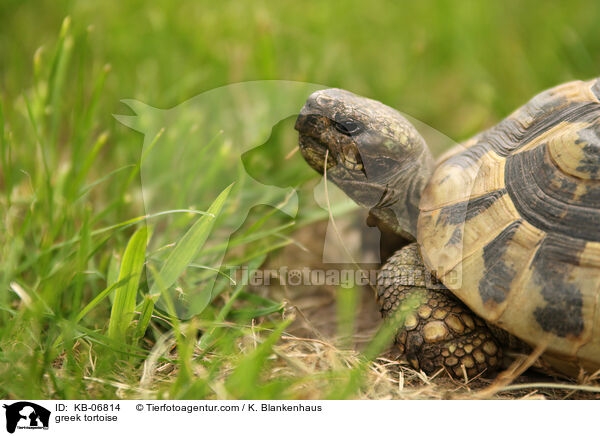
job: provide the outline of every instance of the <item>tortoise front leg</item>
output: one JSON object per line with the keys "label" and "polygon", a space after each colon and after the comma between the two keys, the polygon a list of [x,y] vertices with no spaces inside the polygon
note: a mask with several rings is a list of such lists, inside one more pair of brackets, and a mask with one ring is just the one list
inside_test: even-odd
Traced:
{"label": "tortoise front leg", "polygon": [[407,314],[403,324],[396,336],[396,348],[415,369],[420,369],[429,374],[444,366],[454,375],[463,376],[463,366],[468,376],[472,377],[484,371],[490,372],[497,369],[502,359],[502,351],[496,340],[483,320],[473,313],[448,290],[442,286],[432,286],[427,279],[428,275],[423,264],[416,244],[410,244],[395,253],[382,268],[378,275],[377,282],[378,299],[383,317],[387,317],[399,309]]}

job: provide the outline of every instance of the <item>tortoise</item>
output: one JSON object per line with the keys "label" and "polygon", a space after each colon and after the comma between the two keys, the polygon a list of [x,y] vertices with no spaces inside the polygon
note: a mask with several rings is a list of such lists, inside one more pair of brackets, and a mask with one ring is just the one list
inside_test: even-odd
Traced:
{"label": "tortoise", "polygon": [[376,286],[377,298],[384,318],[402,308],[410,308],[395,338],[396,348],[413,367],[430,373],[444,366],[452,374],[476,374],[499,369],[508,349],[541,349],[543,366],[570,377],[600,369],[600,79],[568,82],[540,93],[496,125],[450,150],[434,161],[423,137],[399,112],[379,102],[339,89],[324,89],[310,95],[296,120],[301,154],[312,168],[323,174],[382,223],[409,240],[378,271]]}

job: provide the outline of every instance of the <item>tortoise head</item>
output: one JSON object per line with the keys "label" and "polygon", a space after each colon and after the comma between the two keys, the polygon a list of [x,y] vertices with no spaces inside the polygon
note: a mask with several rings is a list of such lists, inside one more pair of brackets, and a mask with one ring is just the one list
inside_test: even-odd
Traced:
{"label": "tortoise head", "polygon": [[359,205],[369,208],[371,213],[400,233],[407,232],[415,236],[420,195],[432,172],[433,162],[424,140],[414,127],[397,111],[379,102],[339,89],[327,89],[312,93],[299,114],[295,127],[299,132],[299,142],[301,153],[312,168],[323,174],[327,165],[327,176]]}

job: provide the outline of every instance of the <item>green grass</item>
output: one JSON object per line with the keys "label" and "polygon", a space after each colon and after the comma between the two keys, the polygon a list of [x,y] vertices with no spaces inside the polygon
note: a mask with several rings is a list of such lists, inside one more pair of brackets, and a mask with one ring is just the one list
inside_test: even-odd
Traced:
{"label": "green grass", "polygon": [[[168,207],[145,208],[142,191],[142,135],[118,122],[112,115],[133,113],[119,100],[132,98],[159,108],[169,108],[216,87],[247,80],[284,79],[342,87],[384,101],[459,141],[494,123],[537,92],[564,81],[600,76],[600,4],[589,2],[377,2],[368,6],[363,2],[188,2],[175,6],[170,2],[25,1],[10,0],[0,3],[0,243],[0,398],[136,398],[352,398],[364,392],[367,368],[391,335],[386,328],[352,364],[334,365],[322,371],[308,370],[277,347],[288,323],[281,302],[256,296],[221,272],[211,293],[195,284],[213,278],[225,245],[219,232],[231,228],[238,207],[251,201],[250,176],[264,183],[298,189],[300,205],[296,221],[270,207],[256,207],[228,244],[227,264],[256,268],[286,245],[297,228],[328,215],[314,204],[311,191],[315,178],[298,155],[283,161],[295,144],[292,118],[278,122],[267,142],[234,163],[222,136],[207,137],[211,168],[202,170],[202,177],[180,180],[200,195],[187,213]],[[354,296],[345,292],[340,299],[340,335],[347,336],[353,329]],[[181,295],[194,289],[199,292],[193,318],[181,318]],[[169,141],[169,127],[146,139],[146,146]],[[275,356],[297,369],[274,377]],[[225,174],[242,174],[230,189],[220,178]]]}

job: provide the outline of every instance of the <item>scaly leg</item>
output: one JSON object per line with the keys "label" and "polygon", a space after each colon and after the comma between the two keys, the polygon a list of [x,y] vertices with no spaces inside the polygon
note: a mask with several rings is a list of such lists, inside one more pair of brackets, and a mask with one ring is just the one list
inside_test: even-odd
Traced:
{"label": "scaly leg", "polygon": [[464,367],[468,376],[472,377],[486,370],[489,372],[497,369],[502,359],[502,351],[497,341],[485,323],[460,301],[447,289],[430,277],[423,264],[417,244],[410,244],[396,252],[382,268],[378,275],[377,282],[378,299],[383,316],[387,317],[399,309],[406,314],[403,325],[396,336],[396,347],[415,369],[421,369],[429,374],[445,366],[452,375],[462,376]]}

